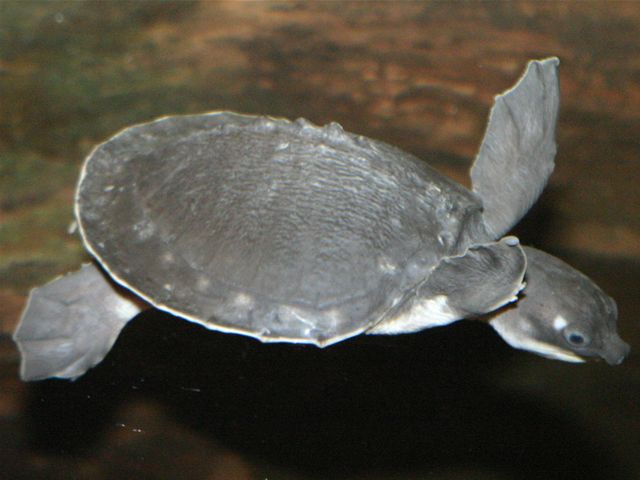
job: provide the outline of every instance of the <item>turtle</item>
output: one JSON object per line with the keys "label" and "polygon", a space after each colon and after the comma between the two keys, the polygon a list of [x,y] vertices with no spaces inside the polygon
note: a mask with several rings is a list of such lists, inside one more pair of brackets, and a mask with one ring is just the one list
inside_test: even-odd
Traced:
{"label": "turtle", "polygon": [[464,319],[486,320],[512,346],[570,362],[597,356],[612,364],[620,363],[630,349],[616,333],[616,303],[588,278],[556,258],[520,244],[517,238],[507,234],[538,199],[554,167],[556,126],[559,104],[558,58],[530,61],[517,85],[495,98],[482,144],[471,170],[471,190],[437,172],[421,159],[383,142],[347,132],[336,122],[321,127],[303,119],[294,120],[224,111],[162,117],[152,122],[131,126],[94,148],[83,164],[75,196],[75,216],[83,243],[93,261],[32,291],[13,337],[21,353],[20,377],[27,381],[53,377],[75,379],[103,360],[125,324],[143,309],[156,308],[216,331],[246,335],[264,342],[291,342],[325,347],[360,334],[387,335],[414,332]]}

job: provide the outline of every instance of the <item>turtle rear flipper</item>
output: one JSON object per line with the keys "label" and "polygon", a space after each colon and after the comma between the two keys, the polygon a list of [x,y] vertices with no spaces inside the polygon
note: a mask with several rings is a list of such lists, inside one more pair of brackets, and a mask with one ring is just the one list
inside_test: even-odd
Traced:
{"label": "turtle rear flipper", "polygon": [[54,377],[74,379],[101,361],[112,347],[120,331],[128,321],[141,311],[140,303],[131,299],[124,290],[115,286],[94,264],[85,264],[77,271],[56,279],[41,287],[32,290],[25,310],[13,337],[21,353],[20,375],[23,380],[30,381]]}
{"label": "turtle rear flipper", "polygon": [[531,61],[524,75],[512,89],[496,97],[482,144],[471,171],[473,191],[480,196],[484,209],[484,223],[489,234],[494,238],[499,238],[520,220],[538,198],[554,168],[554,159],[556,152],[555,133],[559,104],[558,58],[551,58],[541,61]]}

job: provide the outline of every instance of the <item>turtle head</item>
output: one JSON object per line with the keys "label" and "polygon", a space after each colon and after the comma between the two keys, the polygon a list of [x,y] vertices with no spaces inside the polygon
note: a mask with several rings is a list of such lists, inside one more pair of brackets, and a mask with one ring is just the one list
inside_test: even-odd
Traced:
{"label": "turtle head", "polygon": [[589,278],[555,257],[530,247],[525,247],[528,264],[525,280],[526,286],[517,302],[506,308],[498,311],[488,321],[505,341],[514,347],[530,351],[546,357],[572,362],[582,362],[590,358],[601,358],[611,365],[621,364],[631,348],[618,335],[616,326],[617,318],[617,308],[614,300],[606,294]]}

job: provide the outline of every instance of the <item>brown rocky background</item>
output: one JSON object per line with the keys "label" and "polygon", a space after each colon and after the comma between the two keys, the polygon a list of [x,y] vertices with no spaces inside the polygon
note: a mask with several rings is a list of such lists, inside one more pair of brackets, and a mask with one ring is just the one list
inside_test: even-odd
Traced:
{"label": "brown rocky background", "polygon": [[557,169],[542,199],[517,230],[522,239],[561,256],[593,277],[619,302],[621,335],[639,350],[640,230],[640,3],[628,2],[36,2],[0,2],[0,321],[4,335],[0,339],[0,478],[16,478],[371,479],[640,479],[640,366],[634,353],[622,367],[560,364],[509,349],[485,327],[466,322],[417,335],[381,339],[361,338],[324,350],[258,344],[252,340],[207,332],[164,315],[144,315],[128,326],[106,362],[75,383],[52,381],[27,386],[17,379],[18,352],[9,338],[30,288],[87,260],[76,236],[66,233],[72,220],[72,198],[79,165],[94,144],[126,126],[162,115],[225,109],[325,122],[338,121],[348,130],[387,141],[415,154],[462,183],[481,139],[493,96],[514,84],[529,59],[555,55],[561,58],[562,109],[558,129]]}

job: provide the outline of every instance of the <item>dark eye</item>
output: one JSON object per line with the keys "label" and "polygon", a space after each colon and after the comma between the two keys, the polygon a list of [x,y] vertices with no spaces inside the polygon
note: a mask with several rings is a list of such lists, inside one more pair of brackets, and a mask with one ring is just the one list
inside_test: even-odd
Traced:
{"label": "dark eye", "polygon": [[576,347],[582,347],[588,344],[590,340],[585,334],[575,331],[569,331],[565,333],[565,337],[568,342],[572,345]]}
{"label": "dark eye", "polygon": [[581,345],[585,343],[585,340],[583,336],[577,333],[571,333],[568,338],[569,341],[573,344],[577,345]]}

